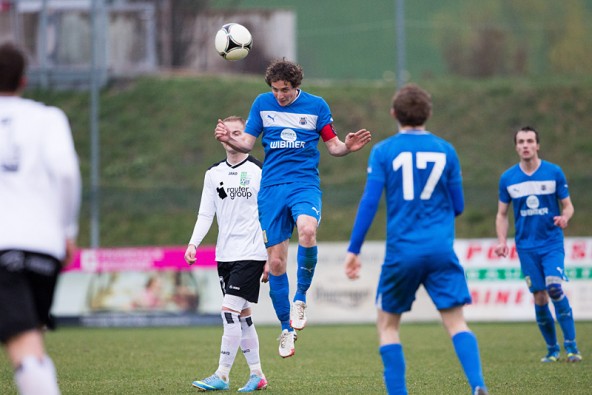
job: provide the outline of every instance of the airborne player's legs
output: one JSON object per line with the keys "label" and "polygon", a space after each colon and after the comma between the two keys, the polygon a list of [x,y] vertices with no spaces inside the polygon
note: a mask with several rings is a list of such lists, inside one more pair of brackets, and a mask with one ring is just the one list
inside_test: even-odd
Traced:
{"label": "airborne player's legs", "polygon": [[322,201],[322,192],[317,186],[304,186],[295,188],[290,196],[290,201],[292,217],[296,219],[296,223],[298,232],[297,273],[297,286],[293,301],[291,312],[290,323],[293,328],[297,330],[303,330],[307,323],[306,311],[307,305],[306,294],[311,285],[318,259],[318,252],[316,236],[318,227],[321,221]]}
{"label": "airborne player's legs", "polygon": [[289,280],[286,271],[289,240],[292,234],[295,224],[289,211],[286,197],[290,193],[281,185],[275,185],[261,188],[258,195],[259,216],[268,253],[270,296],[276,315],[281,325],[282,332],[279,339],[279,354],[284,358],[292,356],[295,352],[294,343],[296,336],[290,324]]}

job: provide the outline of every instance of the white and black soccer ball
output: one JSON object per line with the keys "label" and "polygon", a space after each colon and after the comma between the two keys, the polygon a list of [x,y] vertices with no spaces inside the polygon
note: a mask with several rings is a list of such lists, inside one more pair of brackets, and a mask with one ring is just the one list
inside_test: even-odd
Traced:
{"label": "white and black soccer ball", "polygon": [[215,36],[215,47],[218,53],[226,60],[234,61],[244,59],[249,53],[252,47],[253,42],[251,33],[247,28],[240,24],[236,23],[229,23],[222,26]]}

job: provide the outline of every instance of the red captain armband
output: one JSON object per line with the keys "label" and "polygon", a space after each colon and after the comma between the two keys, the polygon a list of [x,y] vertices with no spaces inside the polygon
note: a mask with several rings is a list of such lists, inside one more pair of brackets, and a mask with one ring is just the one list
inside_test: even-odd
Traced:
{"label": "red captain armband", "polygon": [[334,128],[332,123],[330,123],[326,125],[321,129],[320,134],[324,142],[328,141],[332,139],[337,136],[337,134]]}

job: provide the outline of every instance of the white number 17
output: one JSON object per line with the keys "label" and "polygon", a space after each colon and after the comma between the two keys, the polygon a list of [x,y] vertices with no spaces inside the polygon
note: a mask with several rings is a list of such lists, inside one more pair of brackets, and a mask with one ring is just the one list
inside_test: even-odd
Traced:
{"label": "white number 17", "polygon": [[[426,169],[428,163],[435,163],[420,195],[420,200],[429,200],[443,172],[446,162],[446,156],[444,153],[432,152],[416,152],[416,169]],[[415,196],[413,174],[413,154],[410,152],[402,152],[392,161],[393,170],[396,171],[402,168],[403,192],[403,196],[405,200],[413,200]]]}

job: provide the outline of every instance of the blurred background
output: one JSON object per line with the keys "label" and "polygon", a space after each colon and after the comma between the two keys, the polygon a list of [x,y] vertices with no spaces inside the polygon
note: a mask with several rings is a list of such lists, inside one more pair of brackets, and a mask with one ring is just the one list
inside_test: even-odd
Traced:
{"label": "blurred background", "polygon": [[[502,171],[517,160],[510,138],[514,130],[529,123],[542,133],[542,156],[565,167],[577,213],[568,232],[572,235],[590,235],[591,212],[587,196],[591,195],[589,163],[592,144],[589,135],[592,62],[592,1],[544,2],[533,0],[501,0],[484,3],[467,0],[380,0],[367,4],[353,0],[316,1],[248,0],[0,0],[0,41],[14,39],[26,48],[31,61],[28,95],[63,107],[71,119],[86,181],[80,245],[107,246],[182,244],[188,239],[198,202],[203,170],[224,155],[210,134],[217,118],[232,114],[246,116],[253,98],[268,88],[261,80],[266,66],[272,58],[283,57],[298,61],[305,70],[304,89],[324,96],[331,106],[338,130],[350,131],[365,127],[375,132],[375,141],[392,133],[396,128],[387,111],[396,86],[409,81],[422,84],[432,92],[436,107],[429,128],[456,144],[464,166],[467,210],[457,223],[460,237],[486,237],[494,235],[493,218],[496,208],[497,180]],[[323,159],[321,173],[326,194],[321,239],[346,240],[365,175],[368,149],[345,160]],[[213,38],[217,29],[226,22],[239,22],[251,29],[255,47],[246,59],[236,62],[225,61],[214,51]],[[383,238],[380,221],[369,236]]]}
{"label": "blurred background", "polygon": [[[576,213],[567,230],[574,262],[588,262],[572,270],[583,291],[592,279],[592,170],[592,137],[588,130],[592,124],[592,0],[547,1],[533,0],[499,0],[479,3],[471,0],[375,0],[368,2],[352,0],[215,0],[0,0],[0,41],[13,40],[25,47],[30,60],[28,97],[61,107],[70,119],[85,183],[79,242],[82,248],[154,247],[181,246],[161,288],[173,295],[173,283],[193,291],[209,281],[214,312],[218,307],[216,277],[185,279],[173,274],[183,266],[182,253],[194,227],[205,169],[224,158],[224,151],[212,135],[216,120],[233,114],[246,117],[253,99],[269,89],[262,77],[269,60],[282,57],[299,62],[305,70],[304,90],[323,96],[330,105],[339,135],[362,128],[373,131],[373,144],[397,131],[389,112],[392,95],[404,82],[415,82],[432,92],[435,110],[427,128],[455,144],[463,169],[466,209],[457,221],[457,235],[466,245],[465,251],[474,251],[473,239],[484,258],[469,275],[474,280],[508,279],[478,266],[489,262],[490,239],[495,237],[494,220],[497,207],[497,183],[502,172],[518,160],[512,139],[515,130],[529,124],[541,134],[541,157],[561,165],[568,179]],[[364,184],[369,148],[343,158],[333,158],[320,146],[323,196],[323,218],[318,241],[346,243]],[[251,31],[255,45],[246,60],[226,62],[214,50],[214,34],[227,22],[240,22]],[[133,284],[141,290],[151,273],[122,280],[117,275],[85,276],[89,289],[96,290],[95,307],[107,300],[111,284]],[[367,240],[384,241],[384,208],[382,204]],[[341,295],[364,295],[371,307],[374,283],[370,280],[360,292],[343,291]],[[476,291],[508,301],[507,292],[487,285]],[[510,269],[517,261],[506,268],[515,282],[511,291],[525,290],[519,274]],[[580,291],[582,311],[592,304],[592,293]],[[215,224],[203,243],[212,246],[216,240]],[[373,260],[379,264],[381,247],[375,247]],[[208,304],[203,293],[191,303]],[[259,145],[252,154],[264,159]],[[137,257],[125,261],[132,267],[137,264]],[[330,258],[338,268],[341,257]],[[57,297],[71,300],[66,293]]]}
{"label": "blurred background", "polygon": [[[271,58],[281,56],[298,60],[305,68],[307,77],[317,79],[394,80],[398,54],[405,57],[405,78],[409,80],[453,76],[479,78],[502,76],[538,76],[554,74],[588,74],[592,69],[592,43],[590,39],[592,2],[588,0],[572,0],[568,2],[543,2],[535,0],[500,0],[484,4],[466,0],[380,0],[367,4],[353,0],[302,1],[274,0],[264,1],[248,0],[1,0],[0,5],[0,38],[13,38],[23,43],[32,57],[35,71],[46,71],[51,77],[89,68],[93,44],[93,14],[97,20],[94,42],[99,48],[98,68],[103,69],[109,78],[138,75],[143,72],[186,70],[194,72],[241,72],[260,73]],[[221,61],[212,50],[212,36],[219,27],[229,21],[241,22],[252,31],[256,44],[251,55],[245,61],[231,65]],[[397,40],[402,39],[405,48],[397,48]]]}

